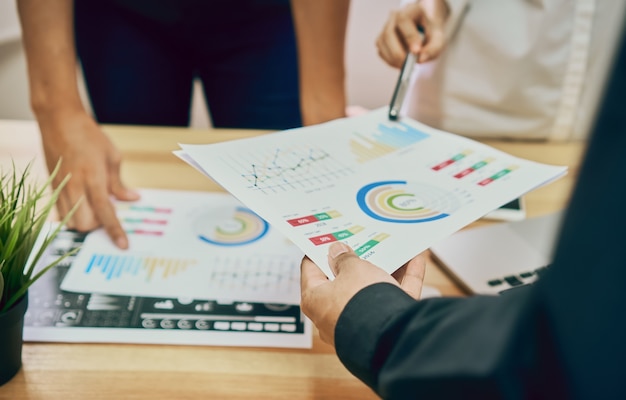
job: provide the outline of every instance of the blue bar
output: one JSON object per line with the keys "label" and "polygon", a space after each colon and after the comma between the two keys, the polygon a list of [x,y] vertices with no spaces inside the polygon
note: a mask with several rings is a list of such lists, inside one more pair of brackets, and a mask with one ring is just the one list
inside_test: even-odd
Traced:
{"label": "blue bar", "polygon": [[116,265],[117,268],[116,269],[115,278],[120,278],[124,268],[125,260],[129,257],[119,257],[118,263]]}
{"label": "blue bar", "polygon": [[112,277],[115,271],[115,264],[118,257],[116,256],[109,256],[107,260],[107,280],[111,280]]}
{"label": "blue bar", "polygon": [[87,267],[85,271],[85,273],[90,273],[92,268],[94,264],[95,258],[96,260],[96,255],[92,255]]}
{"label": "blue bar", "polygon": [[397,126],[391,127],[380,123],[378,126],[380,133],[379,135],[374,135],[377,141],[381,142],[394,148],[401,148],[429,137],[429,135],[418,130],[404,123],[399,124],[407,130],[401,129]]}

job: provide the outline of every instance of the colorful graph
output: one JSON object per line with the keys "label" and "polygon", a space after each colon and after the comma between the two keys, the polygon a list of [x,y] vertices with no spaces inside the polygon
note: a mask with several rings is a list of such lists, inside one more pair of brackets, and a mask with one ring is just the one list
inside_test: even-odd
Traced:
{"label": "colorful graph", "polygon": [[355,249],[355,251],[356,255],[360,257],[361,256],[370,250],[381,242],[385,239],[389,237],[391,235],[384,233],[380,233],[362,245]]}
{"label": "colorful graph", "polygon": [[383,156],[429,137],[429,135],[418,130],[404,123],[399,123],[390,125],[379,123],[376,131],[372,133],[366,134],[358,132],[353,133],[353,137],[350,141],[350,146],[351,150],[356,156],[359,163],[366,162]]}
{"label": "colorful graph", "polygon": [[346,239],[364,230],[364,227],[360,226],[353,226],[353,227],[346,229],[313,237],[308,239],[316,246],[333,242],[341,240]]}
{"label": "colorful graph", "polygon": [[295,218],[287,220],[290,225],[295,227],[332,219],[340,217],[342,215],[338,211],[332,210],[334,211],[329,211]]}
{"label": "colorful graph", "polygon": [[498,163],[495,157],[475,155],[471,149],[466,149],[455,154],[431,167],[432,170],[437,172],[446,169],[447,172],[449,167],[454,166],[449,169],[451,176],[457,179],[469,179],[480,186],[485,186],[509,174],[520,167],[516,165],[511,165],[505,166],[501,163]]}
{"label": "colorful graph", "polygon": [[189,267],[197,263],[194,259],[181,259],[158,257],[150,257],[115,255],[93,254],[90,258],[85,270],[85,274],[100,273],[104,276],[106,280],[123,279],[126,275],[134,276],[145,275],[145,281],[150,282],[155,278],[165,279],[170,278],[184,271]]}
{"label": "colorful graph", "polygon": [[125,203],[116,203],[116,207],[118,211],[132,211],[153,213],[162,214],[168,214],[172,213],[172,209],[165,207],[159,207],[144,205]]}
{"label": "colorful graph", "polygon": [[468,149],[460,152],[438,163],[432,167],[432,170],[437,171],[439,171],[449,166],[459,162],[464,159],[468,156],[473,153],[473,151]]}
{"label": "colorful graph", "polygon": [[199,239],[207,243],[220,246],[238,246],[248,244],[258,240],[267,234],[269,228],[269,224],[247,208],[239,207],[232,209],[217,209],[203,215],[196,219],[195,226]]}
{"label": "colorful graph", "polygon": [[489,157],[491,158],[486,158],[479,161],[466,168],[455,174],[454,173],[454,178],[461,179],[485,167],[494,161],[496,159]]}
{"label": "colorful graph", "polygon": [[326,150],[303,145],[286,148],[273,148],[265,151],[258,149],[248,154],[240,154],[225,161],[249,183],[248,189],[256,190],[269,194],[313,187],[353,174],[353,170],[334,158]]}
{"label": "colorful graph", "polygon": [[434,186],[397,180],[399,181],[383,181],[371,183],[362,187],[357,194],[357,202],[362,211],[372,218],[382,221],[397,223],[416,223],[427,222],[445,218],[458,209],[461,204],[457,196]]}
{"label": "colorful graph", "polygon": [[501,170],[500,170],[494,174],[478,182],[478,185],[483,186],[485,186],[507,175],[512,172],[519,167],[515,165],[512,165],[508,167]]}
{"label": "colorful graph", "polygon": [[166,207],[158,207],[150,205],[133,204],[120,202],[116,204],[117,213],[126,233],[134,235],[162,236],[171,216],[173,209]]}

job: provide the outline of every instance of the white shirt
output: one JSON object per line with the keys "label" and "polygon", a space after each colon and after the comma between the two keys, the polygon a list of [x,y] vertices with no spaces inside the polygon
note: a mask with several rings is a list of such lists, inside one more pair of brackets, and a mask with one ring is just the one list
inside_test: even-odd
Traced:
{"label": "white shirt", "polygon": [[447,47],[438,60],[418,66],[415,72],[412,93],[407,99],[403,112],[420,121],[437,128],[471,137],[486,137],[563,140],[584,139],[590,129],[621,25],[621,17],[626,0],[448,0],[451,13],[448,21],[453,25]]}

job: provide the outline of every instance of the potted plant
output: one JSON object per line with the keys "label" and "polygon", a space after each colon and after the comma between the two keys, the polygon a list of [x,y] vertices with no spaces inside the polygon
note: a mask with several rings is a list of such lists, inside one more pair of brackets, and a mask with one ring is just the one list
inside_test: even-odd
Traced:
{"label": "potted plant", "polygon": [[[28,301],[28,288],[45,273],[59,263],[66,255],[60,257],[52,263],[35,271],[36,265],[46,248],[52,241],[71,216],[74,210],[67,215],[61,223],[51,228],[47,218],[54,207],[60,192],[69,178],[68,175],[53,191],[49,189],[60,168],[60,161],[41,187],[37,187],[28,181],[31,167],[30,163],[21,173],[16,172],[15,163],[11,172],[0,171],[0,385],[6,383],[17,373],[21,366],[23,324]],[[42,238],[38,239],[41,232]]]}

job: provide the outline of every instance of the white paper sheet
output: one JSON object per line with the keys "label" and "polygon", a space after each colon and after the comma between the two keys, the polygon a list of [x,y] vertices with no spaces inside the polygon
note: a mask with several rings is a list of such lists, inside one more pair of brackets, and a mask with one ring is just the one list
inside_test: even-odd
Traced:
{"label": "white paper sheet", "polygon": [[141,296],[228,300],[299,304],[299,266],[303,255],[301,251],[265,221],[245,207],[229,194],[219,193],[148,190],[140,190],[141,200],[132,203],[116,202],[117,215],[129,237],[129,250],[121,250],[115,247],[102,229],[89,233],[60,288],[67,291]]}
{"label": "white paper sheet", "polygon": [[290,130],[252,138],[207,145],[180,144],[183,153],[178,156],[191,162],[197,170],[203,171],[296,244],[332,278],[327,262],[327,248],[331,242],[340,240],[351,246],[362,257],[391,272],[431,245],[511,200],[566,173],[567,167],[546,165],[518,158],[472,140],[434,129],[407,118],[399,122],[388,122],[386,107],[361,116],[336,120],[320,125]]}
{"label": "white paper sheet", "polygon": [[[137,343],[224,346],[299,348],[312,348],[312,323],[302,313],[298,304],[282,304],[241,301],[222,301],[214,299],[193,299],[186,296],[175,298],[130,296],[82,292],[68,292],[59,288],[77,256],[72,254],[45,274],[29,288],[29,306],[25,316],[24,331],[24,341],[38,342],[123,343]],[[73,249],[82,248],[86,234],[62,229],[58,235],[45,250],[36,267],[37,271]],[[47,226],[39,236],[36,247],[40,246],[48,230]]]}

